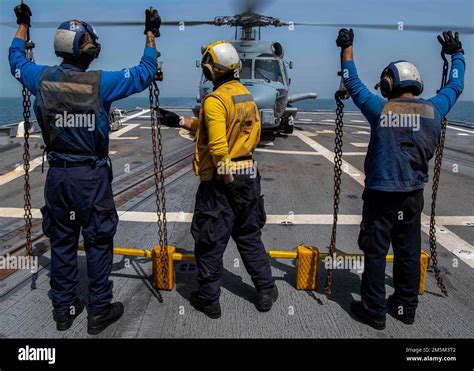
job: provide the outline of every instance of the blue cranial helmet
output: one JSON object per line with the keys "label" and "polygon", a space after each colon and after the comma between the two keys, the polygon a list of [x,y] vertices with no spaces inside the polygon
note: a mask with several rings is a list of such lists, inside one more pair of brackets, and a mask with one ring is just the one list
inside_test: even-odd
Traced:
{"label": "blue cranial helmet", "polygon": [[92,26],[84,22],[77,20],[71,20],[61,24],[58,28],[55,35],[54,44],[55,53],[59,57],[73,59],[79,59],[81,55],[85,53],[95,58],[99,57],[100,49],[100,45],[98,42],[98,34]]}

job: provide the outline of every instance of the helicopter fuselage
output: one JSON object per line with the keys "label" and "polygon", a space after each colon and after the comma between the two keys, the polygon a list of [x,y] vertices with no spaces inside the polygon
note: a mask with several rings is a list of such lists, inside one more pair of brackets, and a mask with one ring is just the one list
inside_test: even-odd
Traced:
{"label": "helicopter fuselage", "polygon": [[[289,88],[291,80],[288,74],[288,67],[292,68],[292,63],[288,62],[283,59],[283,48],[280,43],[276,42],[249,40],[232,41],[232,43],[238,52],[242,62],[242,68],[240,72],[240,80],[252,95],[260,112],[262,128],[276,130],[281,129],[286,131],[284,127],[286,125],[291,124],[297,112],[297,108],[289,105],[289,102],[305,99],[316,99],[317,93],[300,94],[292,99],[289,95]],[[199,93],[197,97],[197,102],[201,103],[207,94],[211,92],[213,88],[212,82],[208,81],[202,74],[199,89]],[[196,115],[200,107],[195,107],[194,112]]]}

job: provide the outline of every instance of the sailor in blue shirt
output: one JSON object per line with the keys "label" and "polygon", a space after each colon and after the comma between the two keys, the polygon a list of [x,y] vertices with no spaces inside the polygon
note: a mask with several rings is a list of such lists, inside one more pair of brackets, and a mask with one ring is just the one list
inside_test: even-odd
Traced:
{"label": "sailor in blue shirt", "polygon": [[[433,156],[440,139],[442,120],[453,107],[463,90],[465,65],[464,54],[458,33],[446,32],[438,38],[444,53],[452,55],[452,65],[447,85],[433,98],[427,100],[416,98],[423,92],[423,84],[418,69],[412,64],[404,60],[391,63],[383,70],[378,86],[384,99],[370,92],[359,78],[353,59],[352,47],[354,35],[352,30],[340,29],[336,43],[341,48],[342,74],[345,85],[353,101],[370,123],[371,134],[364,166],[365,180],[363,215],[358,243],[364,254],[364,270],[361,287],[361,302],[354,301],[350,308],[359,319],[377,329],[384,329],[387,309],[398,319],[407,324],[413,323],[418,302],[418,292],[420,279],[421,227],[421,213],[423,209],[423,189],[428,180],[428,162]],[[395,254],[393,273],[395,292],[385,302],[385,261],[391,243]]]}
{"label": "sailor in blue shirt", "polygon": [[8,52],[12,75],[35,96],[34,108],[46,147],[49,169],[45,186],[45,205],[42,209],[44,233],[51,239],[51,290],[55,321],[58,331],[67,330],[84,308],[84,304],[76,295],[76,288],[79,281],[77,254],[79,236],[82,229],[87,259],[89,284],[88,303],[88,334],[97,334],[122,316],[124,308],[121,302],[111,303],[113,282],[109,280],[113,258],[113,239],[118,222],[111,186],[112,176],[108,155],[109,145],[109,110],[113,102],[145,90],[154,79],[157,71],[157,55],[155,37],[159,37],[161,20],[156,10],[146,10],[146,46],[139,66],[119,71],[88,71],[91,62],[99,56],[101,47],[95,29],[87,23],[77,20],[67,21],[60,25],[56,32],[54,43],[55,53],[64,60],[59,66],[42,66],[29,61],[25,54],[25,42],[30,25],[31,11],[27,5],[21,4],[15,8],[19,28]]}

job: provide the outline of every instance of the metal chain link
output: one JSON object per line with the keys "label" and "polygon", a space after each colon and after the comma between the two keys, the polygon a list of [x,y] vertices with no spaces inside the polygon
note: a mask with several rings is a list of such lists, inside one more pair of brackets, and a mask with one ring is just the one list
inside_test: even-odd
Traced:
{"label": "metal chain link", "polygon": [[31,94],[24,86],[22,90],[23,102],[24,135],[23,158],[24,182],[24,218],[25,224],[26,246],[27,254],[33,256],[31,234],[32,222],[31,203],[30,184],[29,177],[30,167],[29,132],[31,126],[30,117],[31,98]]}
{"label": "metal chain link", "polygon": [[[30,171],[30,149],[29,142],[30,134],[29,132],[32,126],[31,119],[31,93],[23,86],[22,90],[23,104],[24,135],[23,158],[24,180],[24,216],[25,226],[26,250],[28,255],[33,256],[33,250],[31,234],[32,224],[30,181],[29,175]],[[28,34],[28,39],[26,43],[26,58],[32,62],[34,61],[33,54],[34,43],[30,39]]]}
{"label": "metal chain link", "polygon": [[149,94],[151,121],[152,137],[153,162],[155,181],[155,196],[157,218],[157,222],[159,237],[159,244],[161,248],[161,261],[163,270],[164,284],[166,287],[168,284],[168,253],[167,248],[168,244],[167,231],[166,206],[164,169],[163,158],[163,152],[161,128],[161,118],[159,110],[159,97],[160,91],[155,80],[149,87]]}
{"label": "metal chain link", "polygon": [[[342,169],[342,157],[343,135],[343,125],[344,105],[341,98],[342,97],[340,91],[338,91],[335,96],[336,100],[336,118],[335,122],[336,126],[335,131],[334,168],[334,193],[333,216],[333,222],[330,245],[329,248],[329,253],[332,258],[336,252],[337,225],[340,199],[340,192]],[[328,268],[327,271],[325,294],[330,296],[332,288],[332,269]]]}
{"label": "metal chain link", "polygon": [[[441,291],[446,296],[448,296],[447,288],[444,284],[439,267],[437,253],[436,228],[436,222],[435,218],[436,214],[436,203],[442,164],[442,160],[446,134],[447,124],[448,122],[446,118],[443,118],[441,129],[440,141],[436,149],[432,188],[432,196],[430,220],[429,235],[430,252],[432,264],[437,284]],[[448,73],[449,64],[444,52],[441,52],[441,56],[443,60],[443,70],[441,84],[441,89],[446,85]]]}
{"label": "metal chain link", "polygon": [[449,295],[445,286],[440,272],[437,255],[436,228],[436,222],[435,218],[436,212],[436,204],[442,161],[445,139],[447,123],[447,119],[445,117],[442,122],[440,142],[436,149],[434,171],[432,189],[432,196],[430,220],[429,234],[430,254],[437,284],[441,291],[445,296]]}

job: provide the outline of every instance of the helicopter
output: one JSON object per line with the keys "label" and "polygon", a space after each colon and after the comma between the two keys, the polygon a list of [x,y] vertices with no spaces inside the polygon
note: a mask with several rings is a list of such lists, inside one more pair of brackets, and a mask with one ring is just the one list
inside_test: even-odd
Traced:
{"label": "helicopter", "polygon": [[[262,15],[256,11],[268,5],[273,0],[236,0],[241,12],[233,16],[219,16],[210,20],[162,21],[161,26],[187,27],[192,26],[227,26],[235,28],[235,38],[231,42],[238,52],[242,62],[242,68],[240,72],[240,80],[253,96],[259,110],[263,130],[269,130],[291,134],[294,128],[293,124],[298,111],[292,104],[299,101],[317,98],[318,94],[313,92],[294,94],[289,93],[291,81],[287,70],[294,67],[293,61],[284,59],[284,49],[281,43],[261,40],[261,29],[265,27],[285,27],[308,26],[338,28],[342,27],[381,30],[427,32],[441,32],[448,29],[466,34],[474,34],[473,26],[447,25],[426,25],[402,24],[398,22],[391,24],[346,24],[285,21],[279,18]],[[212,91],[212,84],[202,73],[196,98],[197,105],[192,108],[193,113],[197,116],[200,108],[200,104],[208,93]],[[90,21],[96,27],[128,26],[132,27],[145,25],[143,21]],[[42,28],[56,27],[58,22],[35,22],[35,27]],[[201,60],[196,60],[196,67],[201,67]],[[0,25],[15,26],[0,21]],[[201,50],[205,49],[204,45]]]}
{"label": "helicopter", "polygon": [[[264,130],[282,131],[289,134],[293,132],[294,122],[298,109],[291,104],[295,102],[308,99],[316,99],[319,94],[312,92],[289,95],[291,80],[287,70],[293,68],[293,61],[284,61],[284,50],[281,42],[261,41],[261,28],[269,26],[281,27],[286,22],[249,11],[234,16],[216,17],[213,24],[217,26],[227,25],[235,28],[235,40],[231,42],[239,54],[241,61],[242,67],[239,73],[240,80],[253,96],[259,110],[262,128]],[[205,97],[213,88],[212,83],[202,74],[199,86],[199,92],[196,98],[197,103],[201,103]],[[193,114],[198,115],[200,105],[193,107]],[[201,60],[196,60],[196,67],[201,68]],[[240,38],[237,37],[240,28]],[[204,45],[202,51],[206,50]]]}
{"label": "helicopter", "polygon": [[[288,134],[293,132],[295,119],[298,111],[292,104],[298,101],[318,98],[318,93],[312,92],[293,94],[289,93],[291,79],[288,74],[288,69],[293,69],[293,61],[284,61],[284,49],[281,43],[261,40],[261,29],[268,26],[279,27],[309,26],[324,27],[348,27],[387,30],[403,30],[423,32],[441,31],[445,28],[469,34],[473,34],[473,27],[455,26],[406,25],[372,24],[333,24],[302,22],[289,22],[281,19],[263,15],[254,11],[270,1],[259,0],[242,0],[246,10],[239,14],[232,16],[215,17],[214,20],[201,22],[197,21],[191,22],[192,26],[205,24],[217,26],[229,26],[235,28],[235,40],[231,42],[239,54],[242,64],[242,68],[239,74],[241,81],[247,88],[253,96],[259,110],[263,130],[281,131]],[[199,88],[199,92],[196,98],[197,103],[201,103],[207,94],[212,91],[212,84],[202,73]],[[197,105],[193,109],[193,113],[197,116],[201,106]],[[201,67],[201,60],[196,60],[196,67]],[[202,46],[201,51],[205,50],[207,46]]]}

